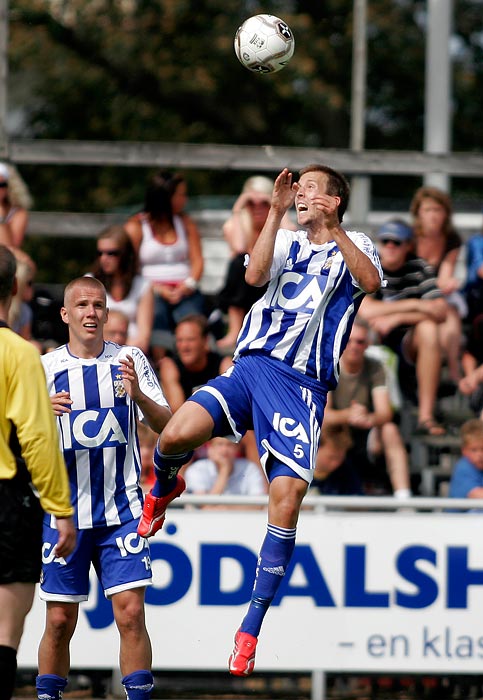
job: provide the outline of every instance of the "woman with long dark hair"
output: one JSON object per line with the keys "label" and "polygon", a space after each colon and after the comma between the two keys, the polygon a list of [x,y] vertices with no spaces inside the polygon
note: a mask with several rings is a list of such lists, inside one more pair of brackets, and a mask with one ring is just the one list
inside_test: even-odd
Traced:
{"label": "woman with long dark hair", "polygon": [[110,310],[120,310],[129,320],[127,344],[137,346],[146,354],[149,350],[153,322],[154,306],[154,296],[150,285],[138,272],[138,259],[133,245],[129,236],[122,226],[116,225],[104,229],[97,238],[97,257],[91,274],[105,285],[107,292],[107,305]]}

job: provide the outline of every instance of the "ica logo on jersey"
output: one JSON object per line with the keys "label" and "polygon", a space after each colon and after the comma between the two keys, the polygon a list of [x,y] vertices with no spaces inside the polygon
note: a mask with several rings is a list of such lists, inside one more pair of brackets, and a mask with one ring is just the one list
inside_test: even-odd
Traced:
{"label": "ica logo on jersey", "polygon": [[75,449],[73,450],[111,447],[115,447],[127,444],[127,438],[129,426],[129,410],[127,406],[116,406],[116,408],[73,411],[69,414],[65,414],[60,418],[62,439],[62,446],[63,450]]}
{"label": "ica logo on jersey", "polygon": [[286,311],[307,313],[311,314],[320,305],[327,282],[327,276],[324,274],[316,276],[312,275],[298,273],[294,271],[289,271],[282,274],[278,285],[274,304]]}

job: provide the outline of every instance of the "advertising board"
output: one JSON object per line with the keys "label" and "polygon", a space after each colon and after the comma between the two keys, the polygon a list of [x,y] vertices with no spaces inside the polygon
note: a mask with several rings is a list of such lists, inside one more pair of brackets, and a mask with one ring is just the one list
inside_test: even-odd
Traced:
{"label": "advertising board", "polygon": [[[274,602],[265,619],[257,652],[257,670],[415,672],[430,673],[480,673],[483,656],[483,544],[480,513],[319,512],[305,511],[301,514],[294,556]],[[225,670],[234,635],[248,605],[259,548],[266,528],[266,511],[172,509],[164,529],[150,540],[154,584],[146,590],[147,622],[153,645],[153,668],[158,669]],[[111,605],[104,597],[93,574],[90,600],[81,606],[78,627],[71,646],[72,668],[116,668],[118,663],[118,636],[113,619]],[[36,667],[37,648],[44,626],[44,603],[37,599],[27,620],[19,654],[19,667]],[[144,545],[136,538],[119,544],[121,550]]]}

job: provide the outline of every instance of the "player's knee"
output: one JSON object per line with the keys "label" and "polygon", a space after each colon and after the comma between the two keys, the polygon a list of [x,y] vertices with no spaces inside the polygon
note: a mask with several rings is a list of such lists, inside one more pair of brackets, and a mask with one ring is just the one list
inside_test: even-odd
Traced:
{"label": "player's knee", "polygon": [[57,643],[68,640],[72,637],[76,625],[77,617],[73,612],[62,607],[58,607],[49,611],[47,622],[47,628],[51,636]]}
{"label": "player's knee", "polygon": [[279,525],[283,527],[291,528],[296,526],[298,519],[301,504],[305,490],[302,489],[298,490],[293,489],[283,494],[278,493],[274,499],[271,491],[271,506],[270,510]]}
{"label": "player's knee", "polygon": [[133,605],[128,605],[116,618],[116,623],[121,636],[132,634],[139,634],[144,631],[145,627],[144,616],[143,610],[139,606]]}
{"label": "player's knee", "polygon": [[172,425],[170,421],[164,429],[159,439],[158,446],[159,451],[163,454],[178,454],[184,451],[184,438],[182,425]]}

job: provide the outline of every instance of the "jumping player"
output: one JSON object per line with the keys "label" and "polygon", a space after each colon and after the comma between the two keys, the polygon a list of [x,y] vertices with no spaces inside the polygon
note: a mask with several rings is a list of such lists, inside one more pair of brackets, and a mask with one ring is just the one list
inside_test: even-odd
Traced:
{"label": "jumping player", "polygon": [[52,519],[44,519],[43,572],[40,595],[47,603],[46,627],[39,648],[39,672],[36,685],[40,700],[59,700],[67,683],[70,662],[69,645],[77,623],[79,602],[88,599],[90,565],[92,561],[106,596],[112,600],[114,616],[120,635],[120,665],[123,683],[128,700],[148,700],[153,687],[151,643],[145,626],[144,605],[145,587],[152,582],[148,543],[137,535],[136,527],[142,508],[142,494],[139,485],[141,465],[136,428],[138,416],[157,432],[162,431],[171,414],[156,377],[143,353],[138,348],[121,346],[103,340],[103,329],[107,320],[106,291],[102,283],[92,277],[83,277],[70,282],[65,290],[62,318],[69,328],[69,340],[67,344],[42,357],[61,445],[68,470],[77,527],[77,546],[72,555],[64,558],[54,556],[53,549],[56,533]]}
{"label": "jumping player", "polygon": [[[349,187],[343,175],[323,165],[310,165],[301,170],[299,182],[292,183],[292,174],[285,168],[276,179],[267,220],[250,256],[246,272],[247,283],[258,286],[270,283],[265,295],[255,303],[247,315],[237,341],[233,367],[197,391],[178,409],[160,436],[154,457],[157,481],[146,499],[138,532],[148,538],[163,526],[167,504],[184,491],[184,481],[176,472],[189,457],[186,453],[215,436],[229,436],[237,442],[248,429],[254,429],[261,462],[269,482],[269,496],[267,532],[260,552],[251,602],[235,638],[235,646],[229,660],[229,670],[233,675],[247,676],[254,670],[256,644],[264,616],[284,575],[295,545],[297,521],[302,500],[312,479],[327,393],[338,384],[338,358],[347,344],[354,316],[365,294],[374,292],[381,286],[382,272],[376,251],[369,238],[360,232],[344,232],[340,224],[348,203]],[[279,228],[282,218],[295,201],[299,230],[295,232]]]}

